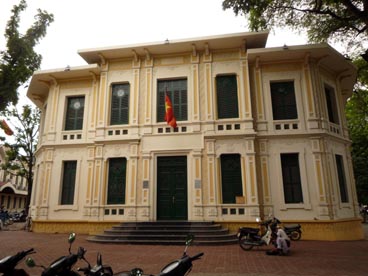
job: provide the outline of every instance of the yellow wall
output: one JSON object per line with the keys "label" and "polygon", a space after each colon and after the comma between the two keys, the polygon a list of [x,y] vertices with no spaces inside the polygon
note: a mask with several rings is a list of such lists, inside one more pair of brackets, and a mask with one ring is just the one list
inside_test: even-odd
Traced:
{"label": "yellow wall", "polygon": [[[350,220],[322,221],[297,221],[301,224],[302,234],[302,240],[318,240],[331,241],[354,240],[360,240],[364,239],[364,233],[362,225],[362,221],[359,219],[352,219]],[[231,232],[236,232],[239,227],[257,227],[257,224],[253,223],[226,222],[219,222],[223,227],[227,227]],[[292,224],[296,222],[289,222],[285,221],[284,224]]]}

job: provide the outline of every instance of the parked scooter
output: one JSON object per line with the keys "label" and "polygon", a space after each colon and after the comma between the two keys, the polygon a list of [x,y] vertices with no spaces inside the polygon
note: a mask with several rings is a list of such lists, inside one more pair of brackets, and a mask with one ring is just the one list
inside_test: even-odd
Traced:
{"label": "parked scooter", "polygon": [[84,275],[91,276],[110,276],[114,275],[112,269],[109,265],[103,265],[102,262],[102,257],[100,253],[98,253],[97,257],[97,261],[95,266],[93,268],[88,261],[84,258],[82,259],[87,263],[87,267],[79,268],[78,267],[77,271],[80,271],[84,273]]}
{"label": "parked scooter", "polygon": [[[284,225],[283,223],[282,228],[283,228],[285,232],[292,241],[297,241],[301,239],[301,225],[299,224],[292,224]],[[273,217],[270,226],[273,233],[276,233],[277,231],[277,225],[278,225],[282,224],[280,220],[275,217]]]}
{"label": "parked scooter", "polygon": [[[174,261],[165,266],[157,276],[183,276],[188,275],[192,268],[192,261],[199,259],[205,253],[200,253],[192,257],[191,257],[186,253],[189,246],[193,240],[193,235],[188,235],[186,242],[186,246],[183,255],[180,259]],[[87,276],[145,276],[143,275],[151,276],[155,276],[150,274],[145,274],[141,268],[135,268],[129,271],[120,272],[113,274],[111,267],[102,264],[102,259],[99,253],[97,259],[97,264],[92,268],[88,263],[88,267],[83,268],[79,268],[78,271],[82,271]]]}
{"label": "parked scooter", "polygon": [[[259,246],[268,245],[271,243],[275,244],[276,238],[276,232],[272,231],[271,226],[275,223],[273,219],[271,219],[261,222],[259,218],[256,219],[260,226],[259,228],[243,227],[239,228],[237,235],[239,244],[242,249],[246,251],[250,250],[255,246]],[[261,228],[264,226],[265,230]]]}
{"label": "parked scooter", "polygon": [[84,255],[86,251],[84,248],[80,247],[79,246],[77,254],[73,254],[71,251],[71,246],[74,241],[76,236],[75,233],[71,233],[68,238],[69,246],[69,255],[61,257],[51,263],[49,267],[45,267],[41,265],[37,265],[32,258],[27,258],[26,263],[28,267],[34,267],[38,266],[43,268],[44,270],[41,275],[44,276],[79,276],[79,274],[72,270],[73,267],[79,259],[84,259]]}
{"label": "parked scooter", "polygon": [[34,250],[33,248],[30,249],[25,251],[21,251],[12,256],[7,256],[0,260],[0,274],[2,273],[3,276],[15,276],[13,275],[22,276],[28,276],[29,274],[25,271],[22,269],[17,269],[16,267],[19,262],[28,255],[36,252]]}
{"label": "parked scooter", "polygon": [[289,225],[284,225],[284,230],[290,239],[294,241],[297,241],[301,239],[301,225],[299,224],[291,224]]}
{"label": "parked scooter", "polygon": [[10,216],[7,210],[6,210],[2,208],[0,210],[0,230],[4,228],[9,225],[13,224],[13,220]]}

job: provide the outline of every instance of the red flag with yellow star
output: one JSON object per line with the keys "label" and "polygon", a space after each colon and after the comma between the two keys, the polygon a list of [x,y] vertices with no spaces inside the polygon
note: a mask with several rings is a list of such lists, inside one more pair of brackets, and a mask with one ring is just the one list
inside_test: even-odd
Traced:
{"label": "red flag with yellow star", "polygon": [[0,123],[0,127],[4,130],[5,134],[9,135],[9,136],[13,135],[13,132],[8,125],[5,120],[1,120]]}
{"label": "red flag with yellow star", "polygon": [[173,110],[171,101],[168,95],[166,93],[165,96],[165,120],[167,123],[169,125],[174,128],[176,128],[177,127],[176,118],[175,118]]}

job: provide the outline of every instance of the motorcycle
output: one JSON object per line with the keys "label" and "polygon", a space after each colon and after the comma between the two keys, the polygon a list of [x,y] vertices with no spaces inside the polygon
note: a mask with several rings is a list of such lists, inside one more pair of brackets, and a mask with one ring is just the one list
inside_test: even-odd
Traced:
{"label": "motorcycle", "polygon": [[37,265],[31,257],[27,258],[26,263],[28,267],[42,267],[44,270],[41,275],[44,276],[79,276],[79,274],[72,270],[73,267],[79,259],[84,259],[84,255],[86,251],[83,247],[79,247],[76,255],[71,252],[71,247],[76,237],[75,233],[71,233],[68,238],[69,246],[69,255],[61,257],[51,263],[49,267],[45,267],[41,265]]}
{"label": "motorcycle", "polygon": [[291,224],[289,225],[284,225],[284,227],[283,227],[285,232],[291,240],[296,241],[300,240],[301,238],[301,225],[299,224]]}
{"label": "motorcycle", "polygon": [[[273,226],[275,222],[271,219],[261,222],[259,218],[255,219],[259,224],[260,228],[244,227],[240,227],[237,234],[238,240],[240,246],[243,250],[247,251],[251,250],[255,246],[262,246],[271,244],[275,244],[276,238],[276,232],[271,230],[271,225]],[[261,228],[267,229],[265,230]]]}
{"label": "motorcycle", "polygon": [[28,255],[31,254],[35,253],[35,252],[33,248],[30,249],[25,251],[21,251],[12,256],[7,256],[0,260],[0,274],[2,273],[3,276],[11,276],[15,275],[20,276],[28,276],[29,274],[25,271],[22,269],[16,269],[17,264],[24,258]]}
{"label": "motorcycle", "polygon": [[[283,225],[282,228],[283,228],[285,232],[292,241],[297,241],[301,239],[301,225],[299,224],[290,224],[286,225]],[[277,225],[281,224],[281,221],[278,219],[274,217],[273,216],[271,224],[270,225],[272,232],[276,233],[277,231]]]}
{"label": "motorcycle", "polygon": [[9,211],[1,210],[0,211],[0,230],[4,228],[9,225],[13,224],[13,220],[10,216],[8,212]]}
{"label": "motorcycle", "polygon": [[[191,257],[186,253],[189,246],[193,240],[193,235],[188,235],[186,239],[184,252],[181,258],[172,262],[165,266],[157,276],[183,276],[188,275],[192,268],[192,263],[194,260],[201,259],[199,258],[205,254],[201,253],[195,255]],[[99,253],[97,259],[97,263],[92,269],[88,261],[88,267],[82,268],[78,268],[78,271],[82,271],[87,276],[145,276],[143,275],[151,276],[155,276],[150,274],[145,274],[141,268],[135,268],[129,271],[125,271],[114,274],[111,268],[102,264],[102,259]]]}

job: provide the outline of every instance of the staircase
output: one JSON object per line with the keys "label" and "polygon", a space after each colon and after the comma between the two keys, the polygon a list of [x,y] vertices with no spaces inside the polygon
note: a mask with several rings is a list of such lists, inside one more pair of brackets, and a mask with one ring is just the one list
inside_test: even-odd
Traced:
{"label": "staircase", "polygon": [[105,230],[103,234],[88,237],[87,240],[91,242],[106,243],[133,244],[149,244],[172,245],[184,245],[186,236],[190,233],[194,235],[194,244],[199,245],[221,245],[237,243],[237,238],[235,233],[230,234],[228,229],[224,228],[219,224],[212,222],[171,221],[157,221],[155,222],[125,222],[111,228],[113,229]]}

